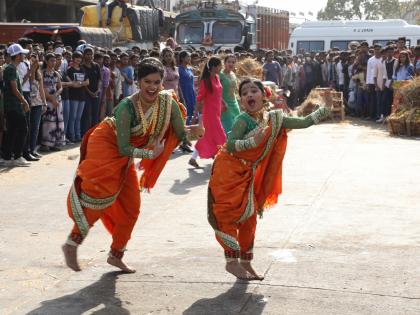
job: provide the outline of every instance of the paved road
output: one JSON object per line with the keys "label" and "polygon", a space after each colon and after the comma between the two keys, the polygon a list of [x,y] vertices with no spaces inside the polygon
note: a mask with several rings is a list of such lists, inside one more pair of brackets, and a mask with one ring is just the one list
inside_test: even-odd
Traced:
{"label": "paved road", "polygon": [[65,200],[78,158],[77,148],[49,155],[30,168],[0,169],[0,314],[182,314],[186,315],[207,314],[221,315],[226,314],[370,314],[420,314],[420,204],[420,141],[389,137],[384,130],[360,121],[339,124],[325,124],[289,133],[289,142],[284,165],[284,191],[278,206],[266,213],[258,224],[254,265],[267,276],[265,281],[248,283],[237,281],[224,271],[222,253],[206,220],[206,193],[211,161],[203,161],[204,170],[193,170],[187,167],[188,155],[174,154],[152,193],[142,195],[142,212],[125,259],[139,270],[135,275],[122,275],[105,263],[110,237],[99,222],[79,251],[83,272],[75,273],[65,268],[60,248],[71,226],[65,207]]}

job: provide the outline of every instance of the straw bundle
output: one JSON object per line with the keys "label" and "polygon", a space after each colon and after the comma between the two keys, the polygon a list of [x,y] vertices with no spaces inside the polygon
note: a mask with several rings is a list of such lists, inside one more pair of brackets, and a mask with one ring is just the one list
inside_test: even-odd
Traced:
{"label": "straw bundle", "polygon": [[305,100],[301,105],[296,108],[298,117],[299,116],[305,116],[310,114],[314,111],[319,107],[323,107],[327,106],[328,107],[326,103],[324,98],[317,92],[314,90],[312,90]]}
{"label": "straw bundle", "polygon": [[248,78],[261,79],[263,76],[263,68],[261,64],[255,60],[251,58],[247,58],[245,59],[237,62],[236,67],[237,68],[236,75],[241,79]]}
{"label": "straw bundle", "polygon": [[420,107],[420,77],[416,78],[406,85],[400,88],[400,92],[403,98],[402,102],[402,106],[409,108],[411,108]]}

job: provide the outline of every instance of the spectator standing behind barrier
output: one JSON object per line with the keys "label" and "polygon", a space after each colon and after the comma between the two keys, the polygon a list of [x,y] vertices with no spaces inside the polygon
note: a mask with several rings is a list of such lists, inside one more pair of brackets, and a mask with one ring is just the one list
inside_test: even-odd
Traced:
{"label": "spectator standing behind barrier", "polygon": [[[106,67],[103,65],[104,55],[101,53],[95,53],[94,58],[94,62],[98,64],[100,68],[101,80],[102,83],[99,95],[99,115],[98,122],[103,120],[104,117],[105,119],[106,111],[106,90],[108,89],[110,82],[110,70]],[[110,111],[109,114],[111,114]]]}
{"label": "spectator standing behind barrier", "polygon": [[164,67],[163,86],[165,90],[173,90],[181,100],[184,98],[179,88],[179,72],[173,51],[169,48],[163,48],[160,59]]}
{"label": "spectator standing behind barrier", "polygon": [[68,136],[71,142],[80,142],[82,137],[81,126],[81,121],[85,103],[86,92],[86,88],[89,84],[89,80],[82,66],[81,65],[83,56],[81,52],[75,51],[72,55],[72,62],[71,66],[67,71],[66,75],[68,80],[74,84],[69,89],[69,93],[70,109],[68,126],[67,130]]}
{"label": "spectator standing behind barrier", "polygon": [[[381,62],[376,64],[374,68],[374,76],[376,96],[376,122],[381,124],[384,120],[385,113],[385,109],[383,101],[383,93],[385,85],[386,76],[386,72],[384,67],[384,63],[385,59],[384,49],[381,48],[380,52],[380,58]],[[379,55],[375,51],[375,56]]]}
{"label": "spectator standing behind barrier", "polygon": [[402,50],[399,54],[398,63],[397,67],[396,67],[394,76],[394,80],[399,81],[408,80],[412,80],[414,77],[414,67],[411,63],[410,61],[408,52]]}
{"label": "spectator standing behind barrier", "polygon": [[385,77],[385,82],[383,94],[384,114],[386,116],[390,115],[393,99],[393,91],[392,87],[393,77],[397,64],[397,60],[393,57],[394,53],[394,49],[393,46],[387,46],[385,49],[385,60],[383,64]]}
{"label": "spectator standing behind barrier", "polygon": [[3,142],[4,128],[4,121],[5,123],[4,114],[4,100],[3,89],[4,85],[3,78],[3,73],[4,69],[7,65],[6,64],[5,56],[6,52],[2,53],[4,52],[0,49],[0,161],[2,156],[1,154],[1,150]]}
{"label": "spectator standing behind barrier", "polygon": [[[374,56],[368,60],[367,67],[366,82],[368,86],[369,99],[368,106],[368,112],[367,114],[371,120],[372,119],[376,120],[377,111],[376,110],[378,101],[381,102],[381,98],[377,98],[382,94],[378,87],[377,82],[379,80],[378,73],[379,66],[382,70],[382,55],[381,51],[382,47],[377,43],[374,47]],[[383,75],[381,79],[382,81]]]}
{"label": "spectator standing behind barrier", "polygon": [[48,53],[45,57],[43,68],[44,89],[47,101],[47,110],[44,114],[42,120],[42,132],[41,151],[47,152],[50,151],[60,151],[60,146],[65,145],[64,123],[63,114],[63,109],[61,101],[62,85],[59,73],[55,70],[56,62],[56,56],[52,53]]}
{"label": "spectator standing behind barrier", "polygon": [[364,62],[363,55],[359,55],[359,58],[357,62],[356,68],[353,72],[352,80],[355,82],[356,88],[356,108],[355,113],[357,117],[361,117],[363,118],[368,117],[367,112],[368,114],[368,100],[369,102],[368,93],[368,87],[366,83],[366,70],[367,66]]}
{"label": "spectator standing behind barrier", "polygon": [[42,156],[36,152],[37,140],[38,140],[39,130],[42,115],[47,109],[47,105],[43,82],[43,78],[42,73],[40,70],[40,65],[38,55],[33,53],[31,56],[31,74],[30,78],[31,86],[31,104],[29,130],[29,136],[30,154],[36,158],[40,158]]}
{"label": "spectator standing behind barrier", "polygon": [[129,63],[129,58],[128,54],[124,53],[123,52],[120,56],[121,63],[121,67],[120,71],[123,78],[122,88],[123,92],[123,96],[124,98],[129,96],[133,94],[134,92],[134,69]]}
{"label": "spectator standing behind barrier", "polygon": [[65,144],[70,144],[71,142],[67,137],[67,133],[70,111],[69,88],[69,87],[73,85],[71,81],[68,80],[66,75],[67,67],[63,67],[62,64],[63,60],[65,60],[61,54],[55,52],[56,62],[55,67],[55,71],[59,74],[61,82],[62,87],[61,100],[63,114],[64,130],[65,140]]}
{"label": "spectator standing behind barrier", "polygon": [[274,55],[273,51],[268,51],[265,56],[265,61],[263,67],[263,80],[273,82],[280,86],[280,85],[282,81],[282,70],[280,65],[277,61],[273,61]]}
{"label": "spectator standing behind barrier", "polygon": [[89,85],[85,89],[86,93],[84,110],[83,111],[81,122],[82,138],[84,133],[99,122],[99,100],[101,89],[102,82],[101,81],[101,71],[99,65],[93,61],[93,49],[89,47],[84,49],[83,56],[83,62],[82,66],[84,70],[89,81]]}
{"label": "spectator standing behind barrier", "polygon": [[415,57],[414,61],[414,65],[415,71],[416,76],[420,76],[420,45],[417,45],[414,50]]}
{"label": "spectator standing behind barrier", "polygon": [[[115,80],[115,76],[113,72],[111,71],[110,67],[111,59],[109,55],[105,54],[103,60],[103,66],[105,71],[109,72],[109,82],[108,86],[105,90],[104,93],[104,110],[103,115],[101,118],[101,120],[107,116],[111,116],[114,106],[114,98]],[[104,72],[105,76],[107,75]]]}
{"label": "spectator standing behind barrier", "polygon": [[122,93],[123,95],[122,88],[122,80],[123,80],[120,69],[119,70],[118,63],[119,63],[118,56],[116,53],[111,53],[110,56],[111,60],[110,65],[110,69],[113,75],[114,85],[114,89],[113,93],[114,97],[114,107],[117,105],[122,98]]}
{"label": "spectator standing behind barrier", "polygon": [[[25,55],[23,60],[18,66],[18,71],[22,86],[23,95],[27,101],[29,105],[31,105],[30,100],[31,99],[30,94],[31,90],[30,77],[31,73],[30,69],[31,65],[30,59],[28,59],[32,49],[32,45],[33,41],[27,38],[21,38],[17,41],[24,49],[28,49],[29,53]],[[29,134],[26,138],[23,151],[23,157],[28,161],[38,161],[40,158],[35,157],[30,154],[29,140]],[[25,114],[28,127],[28,133],[30,129],[30,114],[31,106],[29,106],[29,111]]]}
{"label": "spectator standing behind barrier", "polygon": [[[3,147],[3,155],[4,159],[2,164],[5,166],[28,166],[31,164],[22,157],[25,142],[28,132],[28,126],[25,114],[29,112],[29,105],[23,95],[21,84],[17,68],[24,58],[24,55],[29,53],[29,50],[24,50],[20,44],[13,44],[7,49],[7,53],[11,56],[11,63],[6,66],[3,73],[4,87],[4,108],[7,132],[6,131]],[[13,155],[14,160],[11,159]]]}

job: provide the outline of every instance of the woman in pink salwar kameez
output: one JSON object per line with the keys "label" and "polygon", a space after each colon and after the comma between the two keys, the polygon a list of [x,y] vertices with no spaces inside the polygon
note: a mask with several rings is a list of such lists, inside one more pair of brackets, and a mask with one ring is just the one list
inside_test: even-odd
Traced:
{"label": "woman in pink salwar kameez", "polygon": [[226,140],[226,136],[221,121],[221,111],[225,106],[222,97],[222,86],[218,74],[221,70],[222,64],[220,59],[216,57],[211,57],[204,68],[200,83],[197,99],[197,105],[196,109],[199,115],[201,110],[201,119],[205,129],[204,137],[197,142],[191,158],[188,163],[196,168],[200,168],[197,162],[198,157],[207,159],[215,156],[220,146],[224,144]]}

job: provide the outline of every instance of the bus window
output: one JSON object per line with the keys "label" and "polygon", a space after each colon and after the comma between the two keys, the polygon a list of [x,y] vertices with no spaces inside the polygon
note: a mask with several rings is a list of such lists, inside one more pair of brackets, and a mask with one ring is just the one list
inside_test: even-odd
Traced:
{"label": "bus window", "polygon": [[316,52],[323,51],[324,49],[324,41],[297,41],[297,50],[298,54],[303,48],[304,52],[312,52],[312,51]]}
{"label": "bus window", "polygon": [[373,44],[376,45],[374,44],[379,44],[383,47],[386,47],[388,42],[395,42],[395,40],[373,40]]}
{"label": "bus window", "polygon": [[182,44],[196,44],[201,43],[202,40],[204,35],[204,24],[200,22],[192,22],[187,23],[181,23],[178,27],[177,37],[177,41]]}
{"label": "bus window", "polygon": [[361,43],[365,41],[366,40],[342,40],[340,41],[331,41],[330,48],[337,48],[341,51],[347,51],[349,48],[349,44],[352,42],[356,42]]}

